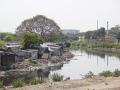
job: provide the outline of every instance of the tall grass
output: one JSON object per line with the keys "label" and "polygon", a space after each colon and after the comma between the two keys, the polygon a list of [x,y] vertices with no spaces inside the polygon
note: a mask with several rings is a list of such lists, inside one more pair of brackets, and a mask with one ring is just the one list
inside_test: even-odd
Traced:
{"label": "tall grass", "polygon": [[63,76],[57,73],[54,73],[51,77],[53,81],[58,82],[58,81],[62,81],[63,80]]}
{"label": "tall grass", "polygon": [[120,49],[120,44],[119,43],[115,43],[112,41],[103,40],[105,41],[90,40],[88,41],[89,40],[85,40],[83,41],[73,41],[69,42],[71,43],[71,48],[111,48]]}
{"label": "tall grass", "polygon": [[23,80],[13,80],[12,85],[14,88],[23,87],[24,85],[25,84]]}
{"label": "tall grass", "polygon": [[3,88],[4,84],[3,86],[3,81],[0,81],[0,88]]}
{"label": "tall grass", "polygon": [[104,71],[98,74],[101,76],[108,77],[112,76],[112,72],[110,71]]}

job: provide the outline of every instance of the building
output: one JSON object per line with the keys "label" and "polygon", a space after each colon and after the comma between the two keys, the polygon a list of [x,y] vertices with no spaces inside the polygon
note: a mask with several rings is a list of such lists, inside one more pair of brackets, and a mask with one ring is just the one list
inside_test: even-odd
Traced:
{"label": "building", "polygon": [[[43,56],[45,53],[46,56],[48,56],[48,59],[51,55],[60,56],[61,56],[63,51],[63,47],[59,45],[58,45],[55,43],[42,43],[44,44],[40,44],[41,49],[42,47]],[[47,55],[46,54],[48,53],[48,55]]]}
{"label": "building", "polygon": [[25,59],[29,59],[27,58],[34,59],[38,59],[38,50],[36,49],[25,49],[27,50],[23,50],[22,49],[21,54],[23,54]]}
{"label": "building", "polygon": [[0,70],[6,70],[11,68],[11,65],[15,63],[16,61],[16,55],[14,53],[10,52],[9,52],[0,51]]}
{"label": "building", "polygon": [[66,29],[62,30],[61,30],[64,35],[65,40],[79,40],[79,32],[81,31],[78,30]]}

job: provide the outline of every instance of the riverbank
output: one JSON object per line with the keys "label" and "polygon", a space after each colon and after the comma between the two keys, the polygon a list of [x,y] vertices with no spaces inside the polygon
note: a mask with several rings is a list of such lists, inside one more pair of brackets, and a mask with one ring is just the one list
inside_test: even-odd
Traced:
{"label": "riverbank", "polygon": [[108,52],[113,53],[120,53],[120,43],[115,42],[111,41],[103,40],[84,40],[82,41],[72,41],[70,42],[72,50],[73,49],[83,49],[88,50],[86,49],[93,51],[91,50],[103,52],[107,52],[110,53]]}
{"label": "riverbank", "polygon": [[28,80],[34,77],[40,77],[38,78],[42,77],[43,79],[48,77],[49,74],[51,70],[60,69],[64,63],[68,62],[69,61],[68,59],[73,57],[74,56],[70,51],[66,51],[60,56],[52,56],[52,57],[48,59],[44,58],[45,59],[30,60],[28,59],[21,62],[16,63],[12,66],[15,68],[9,70],[3,71],[0,72],[0,80],[4,82],[4,85],[10,85],[13,80]]}
{"label": "riverbank", "polygon": [[49,83],[50,82],[46,83],[37,85],[26,86],[21,88],[11,88],[9,87],[5,89],[8,90],[120,90],[120,77],[110,77],[106,78],[102,77],[98,77],[96,78],[89,79],[77,80],[71,80],[59,82],[55,82]]}

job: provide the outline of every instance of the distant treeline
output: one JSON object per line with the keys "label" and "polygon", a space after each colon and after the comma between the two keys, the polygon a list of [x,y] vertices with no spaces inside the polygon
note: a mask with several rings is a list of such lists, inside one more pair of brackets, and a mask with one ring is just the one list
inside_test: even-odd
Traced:
{"label": "distant treeline", "polygon": [[106,31],[105,33],[105,28],[100,28],[100,29],[92,31],[89,31],[85,33],[85,39],[104,39],[105,37]]}
{"label": "distant treeline", "polygon": [[93,39],[102,40],[107,38],[108,39],[118,39],[119,42],[120,38],[120,25],[117,25],[108,30],[104,30],[106,29],[103,27],[97,30],[89,31],[82,33],[80,33],[80,36],[84,36],[84,39],[88,39],[89,40]]}

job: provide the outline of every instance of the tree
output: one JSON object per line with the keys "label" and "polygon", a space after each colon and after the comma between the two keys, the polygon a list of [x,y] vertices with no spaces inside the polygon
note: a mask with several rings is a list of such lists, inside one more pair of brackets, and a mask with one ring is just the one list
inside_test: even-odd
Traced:
{"label": "tree", "polygon": [[112,27],[111,30],[120,30],[120,25],[115,25],[115,27]]}
{"label": "tree", "polygon": [[85,39],[99,39],[97,40],[101,39],[104,39],[105,37],[106,31],[105,33],[105,28],[101,27],[103,28],[97,29],[99,30],[90,31],[86,32],[85,35]]}
{"label": "tree", "polygon": [[4,48],[5,46],[5,45],[4,41],[0,40],[0,48]]}
{"label": "tree", "polygon": [[34,17],[23,21],[21,25],[17,27],[16,32],[17,36],[21,36],[22,33],[27,32],[34,32],[41,35],[42,38],[46,41],[51,41],[51,38],[58,36],[56,37],[60,37],[62,33],[61,34],[60,28],[53,20],[49,19],[46,17],[42,15],[38,15]]}
{"label": "tree", "polygon": [[119,44],[120,38],[120,33],[119,31],[116,37],[118,41]]}
{"label": "tree", "polygon": [[4,41],[11,41],[15,40],[15,36],[13,35],[7,35],[4,37]]}
{"label": "tree", "polygon": [[23,39],[22,44],[24,49],[25,48],[26,49],[31,48],[31,45],[34,45],[39,44],[43,42],[43,40],[41,36],[35,33],[27,32],[23,34]]}

